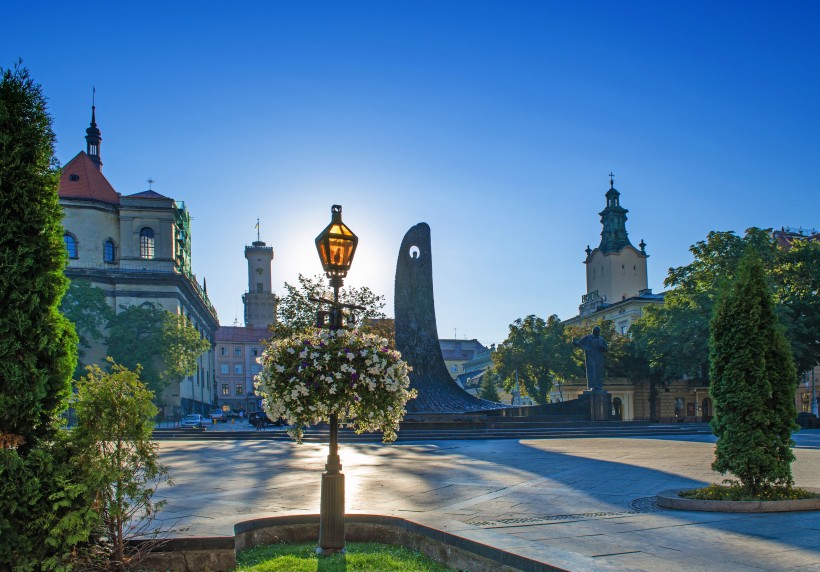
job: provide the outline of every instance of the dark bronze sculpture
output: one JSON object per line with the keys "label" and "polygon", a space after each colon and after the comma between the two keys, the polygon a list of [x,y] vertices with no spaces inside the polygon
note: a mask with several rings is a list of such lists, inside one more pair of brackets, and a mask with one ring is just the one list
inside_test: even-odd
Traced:
{"label": "dark bronze sculpture", "polygon": [[459,413],[499,408],[500,404],[476,398],[459,387],[449,374],[443,359],[438,339],[433,293],[430,229],[426,223],[420,223],[410,229],[402,241],[397,261],[394,299],[396,347],[401,353],[403,358],[412,368],[410,375],[411,387],[418,390],[418,397],[407,403],[407,410],[411,413]]}
{"label": "dark bronze sculpture", "polygon": [[602,390],[604,379],[604,353],[608,350],[608,346],[600,334],[600,328],[596,326],[591,333],[578,340],[572,340],[573,345],[584,350],[586,369],[587,382],[589,390]]}

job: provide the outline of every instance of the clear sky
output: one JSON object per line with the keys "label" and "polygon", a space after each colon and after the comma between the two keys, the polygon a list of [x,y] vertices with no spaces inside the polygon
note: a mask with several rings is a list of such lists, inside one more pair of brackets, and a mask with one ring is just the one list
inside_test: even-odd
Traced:
{"label": "clear sky", "polygon": [[241,295],[248,288],[244,246],[256,239],[255,219],[261,220],[261,238],[274,248],[273,281],[277,285],[322,272],[313,239],[329,222],[331,204],[342,204],[344,220],[361,240],[347,283],[386,294],[392,316],[394,267],[404,232],[420,221],[431,225],[436,309],[440,337],[476,338],[486,344],[504,341],[511,321],[527,315],[573,317],[585,291],[584,249],[600,242],[600,216],[613,170],[632,242],[647,241],[650,287],[661,292],[668,267],[689,263],[689,247],[713,230],[743,230],[748,227],[820,227],[820,4],[816,2],[625,2],[469,1],[59,2],[7,0],[3,3],[0,66],[9,68],[20,57],[48,96],[62,164],[84,148],[94,84],[105,176],[122,195],[146,190],[149,176],[156,191],[186,203],[193,217],[193,264],[226,326],[242,319]]}

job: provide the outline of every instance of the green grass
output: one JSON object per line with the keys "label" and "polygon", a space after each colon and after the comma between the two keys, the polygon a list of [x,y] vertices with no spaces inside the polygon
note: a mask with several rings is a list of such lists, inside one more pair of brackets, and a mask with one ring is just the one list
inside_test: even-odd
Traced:
{"label": "green grass", "polygon": [[387,572],[445,572],[453,570],[433,561],[421,554],[402,547],[373,543],[346,543],[346,553],[323,557],[316,555],[316,543],[280,544],[255,547],[237,554],[238,566],[235,572]]}

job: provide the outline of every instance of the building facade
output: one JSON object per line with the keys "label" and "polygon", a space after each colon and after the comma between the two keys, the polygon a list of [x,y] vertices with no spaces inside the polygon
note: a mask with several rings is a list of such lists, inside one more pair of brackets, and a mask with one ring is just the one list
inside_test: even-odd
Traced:
{"label": "building facade", "polygon": [[[215,365],[213,346],[219,319],[204,287],[199,284],[191,269],[191,239],[190,216],[184,204],[151,190],[125,196],[117,193],[102,173],[101,138],[93,107],[91,125],[86,131],[87,150],[79,153],[62,168],[58,197],[64,213],[64,239],[69,257],[66,274],[69,279],[83,279],[102,290],[115,313],[126,307],[151,302],[172,313],[186,316],[204,339],[211,343],[211,348],[198,357],[197,373],[168,388],[162,398],[161,413],[170,418],[193,412],[207,413],[214,397]],[[107,351],[105,345],[99,342],[87,351],[87,360],[103,364]]]}
{"label": "building facade", "polygon": [[245,416],[252,412],[261,410],[261,402],[254,392],[254,378],[262,369],[257,360],[262,354],[263,348],[262,341],[271,336],[267,327],[258,327],[222,326],[216,331],[216,381],[217,395],[215,401],[215,406],[226,411],[231,410],[244,412]]}
{"label": "building facade", "polygon": [[464,372],[463,365],[473,359],[478,352],[485,351],[488,349],[475,339],[439,339],[440,347],[445,364],[452,378],[455,380]]}

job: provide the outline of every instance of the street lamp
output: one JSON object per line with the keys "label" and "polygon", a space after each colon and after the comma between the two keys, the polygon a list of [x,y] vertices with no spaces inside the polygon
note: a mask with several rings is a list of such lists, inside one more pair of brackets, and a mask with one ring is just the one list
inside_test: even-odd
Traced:
{"label": "street lamp", "polygon": [[[319,550],[324,554],[329,554],[345,549],[344,499],[344,476],[341,472],[342,467],[338,453],[338,416],[333,413],[330,417],[330,436],[329,451],[321,486]],[[351,266],[359,238],[342,222],[342,207],[334,204],[331,209],[332,221],[317,237],[315,243],[324,270],[334,291],[331,312],[330,329],[335,330],[342,328],[342,306],[339,302],[339,290],[343,284],[343,280]]]}

